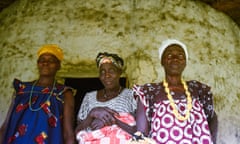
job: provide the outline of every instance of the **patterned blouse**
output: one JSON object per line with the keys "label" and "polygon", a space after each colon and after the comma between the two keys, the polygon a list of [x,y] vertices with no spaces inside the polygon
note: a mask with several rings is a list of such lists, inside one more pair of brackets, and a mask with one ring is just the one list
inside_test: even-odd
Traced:
{"label": "patterned blouse", "polygon": [[136,108],[136,102],[132,94],[132,90],[130,89],[125,88],[118,96],[112,99],[105,102],[101,102],[97,100],[97,91],[93,91],[86,93],[82,102],[80,109],[78,113],[78,119],[81,120],[85,119],[90,111],[95,107],[108,107],[118,112],[127,112],[131,113],[135,112]]}
{"label": "patterned blouse", "polygon": [[[208,121],[210,121],[214,114],[212,94],[210,90],[210,87],[197,81],[188,81],[187,83],[189,92],[191,93],[192,99],[192,108],[190,112],[190,117],[186,120],[178,120],[173,113],[172,108],[168,99],[167,99],[163,84],[161,83],[150,83],[140,86],[136,84],[133,88],[135,97],[139,98],[144,105],[146,114],[151,124],[151,129],[149,135],[152,138],[159,144],[173,143],[176,144],[193,144],[212,144],[212,140],[210,130],[208,125]],[[187,100],[185,94],[179,99],[175,99],[174,102],[178,109],[178,112],[184,115],[186,111],[187,104]],[[160,98],[160,100],[155,100],[154,97]]]}

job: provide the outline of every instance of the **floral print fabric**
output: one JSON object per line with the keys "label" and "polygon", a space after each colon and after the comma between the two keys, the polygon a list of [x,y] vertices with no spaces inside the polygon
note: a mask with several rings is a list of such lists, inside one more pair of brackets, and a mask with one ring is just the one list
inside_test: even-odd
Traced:
{"label": "floral print fabric", "polygon": [[19,80],[15,79],[13,83],[16,92],[16,96],[14,100],[14,105],[12,113],[11,111],[11,116],[8,123],[7,130],[5,136],[4,144],[54,144],[62,144],[63,142],[62,126],[63,106],[63,93],[67,88],[63,85],[56,85],[53,90],[49,87],[44,87],[36,86],[32,87],[33,82],[23,82]]}

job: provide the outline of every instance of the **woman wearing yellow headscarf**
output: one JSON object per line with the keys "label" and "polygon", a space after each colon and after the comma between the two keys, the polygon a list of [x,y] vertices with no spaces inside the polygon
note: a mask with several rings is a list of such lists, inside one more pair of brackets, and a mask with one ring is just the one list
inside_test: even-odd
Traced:
{"label": "woman wearing yellow headscarf", "polygon": [[57,72],[61,67],[61,62],[63,59],[63,53],[61,49],[56,45],[49,44],[51,45],[45,45],[40,48],[37,54],[37,65],[39,72],[39,78],[36,80],[28,82],[24,82],[15,78],[13,83],[15,91],[14,98],[6,119],[4,123],[1,128],[2,135],[2,142],[0,141],[1,144],[26,144],[30,143],[45,144],[73,144],[74,142],[73,122],[74,116],[73,117],[74,104],[73,93],[71,88],[64,85],[60,84],[55,80],[55,76]]}

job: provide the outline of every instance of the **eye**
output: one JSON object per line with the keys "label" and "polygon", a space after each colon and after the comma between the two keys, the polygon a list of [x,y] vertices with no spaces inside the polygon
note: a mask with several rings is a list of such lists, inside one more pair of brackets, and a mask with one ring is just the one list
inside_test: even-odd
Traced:
{"label": "eye", "polygon": [[116,70],[115,69],[111,69],[110,68],[109,73],[112,74],[116,73]]}
{"label": "eye", "polygon": [[178,58],[182,60],[183,59],[186,57],[182,54],[181,54],[177,56],[179,57]]}
{"label": "eye", "polygon": [[53,59],[40,59],[36,62],[41,63],[48,63],[53,64],[59,62],[57,60]]}
{"label": "eye", "polygon": [[167,59],[172,59],[173,55],[172,57],[172,54],[168,54],[167,57]]}
{"label": "eye", "polygon": [[100,75],[102,75],[106,73],[105,70],[101,70],[99,71]]}

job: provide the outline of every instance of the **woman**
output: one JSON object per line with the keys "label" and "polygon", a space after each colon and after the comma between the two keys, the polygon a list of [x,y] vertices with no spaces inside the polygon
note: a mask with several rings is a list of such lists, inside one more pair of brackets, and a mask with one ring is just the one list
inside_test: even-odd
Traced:
{"label": "woman", "polygon": [[105,144],[116,143],[114,144],[123,143],[127,143],[125,142],[132,137],[129,133],[135,133],[135,122],[134,118],[131,114],[135,112],[136,106],[136,102],[132,95],[132,91],[129,89],[121,87],[119,80],[123,70],[123,66],[124,62],[118,55],[104,52],[106,53],[98,53],[96,60],[97,66],[99,70],[99,78],[102,83],[105,87],[103,89],[90,92],[85,95],[78,114],[78,118],[79,124],[76,129],[77,137],[80,144],[85,144],[89,143],[93,144],[98,144],[102,143]]}
{"label": "woman", "polygon": [[216,141],[216,133],[217,119],[213,107],[213,100],[211,91],[209,86],[194,80],[188,81],[183,80],[182,73],[186,66],[188,59],[188,53],[185,44],[175,39],[171,39],[164,41],[159,49],[159,56],[163,67],[165,71],[165,79],[159,83],[151,83],[140,86],[136,85],[133,87],[135,96],[139,98],[136,116],[137,130],[147,136],[155,140],[159,144],[173,143],[178,144],[210,144]]}
{"label": "woman", "polygon": [[15,79],[13,83],[15,90],[15,96],[11,105],[5,121],[1,129],[1,131],[6,134],[2,137],[3,139],[2,144],[31,144],[35,143],[40,144],[73,144],[75,139],[74,135],[73,126],[73,118],[74,102],[72,89],[56,82],[55,78],[56,72],[60,69],[63,58],[63,54],[61,49],[56,45],[45,45],[40,48],[37,54],[38,56],[37,65],[39,72],[39,79],[29,82],[25,82]]}

